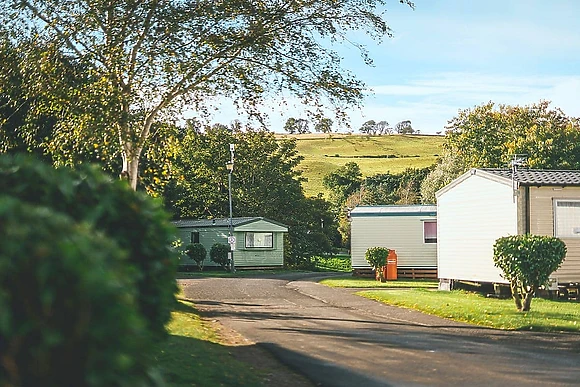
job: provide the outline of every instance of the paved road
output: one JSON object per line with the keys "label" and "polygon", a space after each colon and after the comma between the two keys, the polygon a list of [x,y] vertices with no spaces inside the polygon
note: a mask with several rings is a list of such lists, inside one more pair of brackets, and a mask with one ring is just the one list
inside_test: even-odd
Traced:
{"label": "paved road", "polygon": [[316,278],[310,274],[253,278],[205,278],[180,281],[186,297],[194,302],[200,310],[258,344],[267,348],[280,360],[321,386],[482,386],[565,386],[580,385],[580,334],[546,334],[527,332],[505,332],[456,323],[410,310],[388,306],[355,295],[347,289],[332,289],[316,283]]}

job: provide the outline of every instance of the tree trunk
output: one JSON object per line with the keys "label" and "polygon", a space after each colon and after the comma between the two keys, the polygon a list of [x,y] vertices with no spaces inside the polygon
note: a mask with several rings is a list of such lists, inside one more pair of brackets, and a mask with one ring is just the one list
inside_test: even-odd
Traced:
{"label": "tree trunk", "polygon": [[518,287],[516,281],[512,281],[511,283],[510,281],[510,286],[512,294],[517,310],[520,311],[522,310],[522,302]]}
{"label": "tree trunk", "polygon": [[120,177],[122,179],[126,179],[133,190],[137,190],[138,176],[138,172],[140,153],[136,154],[130,149],[132,148],[131,144],[125,144],[122,159],[123,159],[122,170]]}
{"label": "tree trunk", "polygon": [[532,286],[527,293],[526,293],[521,311],[526,312],[530,310],[533,297],[537,289],[537,287],[536,286]]}

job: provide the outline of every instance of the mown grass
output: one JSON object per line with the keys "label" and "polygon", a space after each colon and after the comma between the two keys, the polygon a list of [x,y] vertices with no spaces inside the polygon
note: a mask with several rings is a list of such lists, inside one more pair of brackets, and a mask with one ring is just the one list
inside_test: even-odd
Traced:
{"label": "mown grass", "polygon": [[349,162],[356,162],[359,166],[364,177],[386,172],[399,173],[408,168],[423,168],[434,164],[441,153],[441,146],[444,138],[440,136],[414,136],[400,135],[378,136],[352,135],[333,135],[330,139],[329,136],[300,135],[292,137],[297,137],[297,147],[299,154],[305,157],[299,168],[308,181],[303,184],[307,196],[314,196],[319,193],[328,194],[322,183],[323,177]]}
{"label": "mown grass", "polygon": [[512,299],[503,299],[489,298],[477,293],[461,291],[436,291],[424,289],[411,289],[407,290],[372,290],[359,292],[356,294],[372,299],[389,304],[418,310],[430,314],[462,322],[488,327],[507,330],[528,330],[548,332],[564,331],[571,332],[580,332],[580,305],[576,302],[551,300],[535,298],[532,303],[531,311],[524,313],[517,311]]}
{"label": "mown grass", "polygon": [[172,319],[168,326],[170,337],[160,348],[157,357],[157,364],[165,381],[168,386],[259,386],[263,385],[261,376],[263,372],[255,369],[246,363],[236,360],[231,353],[231,347],[222,345],[219,335],[216,334],[214,329],[201,319],[191,304],[186,302],[180,302],[172,314]]}
{"label": "mown grass", "polygon": [[372,278],[361,278],[349,276],[345,276],[343,277],[336,277],[323,280],[319,282],[330,287],[357,288],[437,288],[438,282],[434,280],[422,279],[400,279],[392,281],[387,281],[382,283]]}

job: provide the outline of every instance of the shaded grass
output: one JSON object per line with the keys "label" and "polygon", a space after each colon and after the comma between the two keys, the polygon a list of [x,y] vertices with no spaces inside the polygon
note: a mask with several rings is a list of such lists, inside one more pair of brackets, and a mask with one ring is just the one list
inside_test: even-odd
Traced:
{"label": "shaded grass", "polygon": [[438,282],[434,280],[424,279],[401,279],[393,281],[389,281],[382,283],[372,278],[363,278],[348,276],[337,277],[321,280],[320,283],[331,287],[354,288],[437,288]]}
{"label": "shaded grass", "polygon": [[170,336],[167,341],[162,344],[157,355],[157,364],[168,386],[262,386],[261,372],[234,358],[231,352],[231,348],[221,344],[220,338],[210,326],[200,318],[190,303],[180,302],[172,314],[172,319],[168,326]]}
{"label": "shaded grass", "polygon": [[530,330],[548,332],[564,331],[573,332],[580,332],[580,305],[574,302],[549,300],[536,298],[532,303],[532,310],[526,313],[518,312],[512,299],[501,299],[489,298],[477,293],[461,291],[436,291],[424,289],[411,289],[407,290],[367,291],[357,292],[361,296],[389,304],[418,310],[429,314],[454,320],[492,328],[511,330]]}

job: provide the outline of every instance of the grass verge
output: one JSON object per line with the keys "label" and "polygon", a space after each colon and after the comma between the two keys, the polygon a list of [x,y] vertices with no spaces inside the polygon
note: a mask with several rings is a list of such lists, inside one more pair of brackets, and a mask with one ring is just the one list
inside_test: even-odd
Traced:
{"label": "grass verge", "polygon": [[548,332],[580,332],[580,309],[578,303],[567,301],[559,301],[535,298],[532,303],[531,311],[524,313],[517,311],[512,299],[502,299],[488,298],[480,294],[462,291],[435,291],[424,289],[410,289],[406,290],[378,290],[357,292],[358,295],[392,305],[400,306],[417,310],[433,315],[486,327],[509,330],[530,330]]}
{"label": "grass verge", "polygon": [[438,282],[434,280],[416,279],[402,279],[394,281],[389,281],[382,283],[372,278],[360,278],[349,276],[345,276],[343,277],[336,277],[323,280],[319,282],[330,287],[357,288],[437,288]]}
{"label": "grass verge", "polygon": [[199,317],[192,304],[185,302],[180,302],[172,314],[172,319],[168,326],[170,336],[167,341],[162,344],[157,356],[158,366],[168,386],[261,386],[263,373],[244,362],[236,360],[232,354],[232,348],[222,344],[221,339],[213,327]]}

